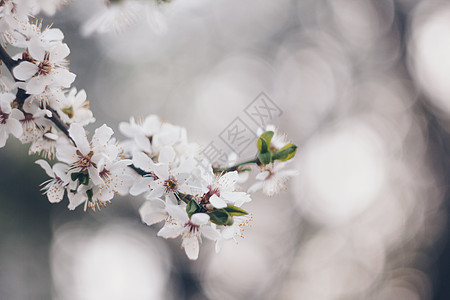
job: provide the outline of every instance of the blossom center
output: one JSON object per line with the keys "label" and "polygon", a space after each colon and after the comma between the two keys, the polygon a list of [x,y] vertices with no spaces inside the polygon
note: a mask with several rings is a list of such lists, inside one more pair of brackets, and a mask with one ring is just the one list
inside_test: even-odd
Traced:
{"label": "blossom center", "polygon": [[208,191],[209,196],[215,195],[219,197],[220,197],[220,192],[219,188],[215,187],[212,187],[211,185],[207,185],[209,186],[207,187],[209,191],[209,193]]}
{"label": "blossom center", "polygon": [[51,64],[48,60],[43,60],[45,61],[40,62],[38,66],[38,71],[39,75],[48,75],[50,73],[52,65]]}
{"label": "blossom center", "polygon": [[103,169],[103,170],[99,172],[99,176],[103,179],[105,180],[106,179],[110,176],[111,176],[111,172],[109,170],[105,169]]}
{"label": "blossom center", "polygon": [[93,154],[92,150],[88,155],[82,155],[81,152],[77,151],[78,159],[78,160],[75,164],[75,166],[80,168],[80,172],[87,172],[87,171],[93,164],[91,160]]}
{"label": "blossom center", "polygon": [[177,190],[178,184],[176,178],[170,175],[168,179],[164,181],[164,185],[166,192],[175,192]]}
{"label": "blossom center", "polygon": [[189,221],[183,226],[186,227],[187,227],[190,233],[196,234],[199,230],[200,226],[192,223],[193,222]]}

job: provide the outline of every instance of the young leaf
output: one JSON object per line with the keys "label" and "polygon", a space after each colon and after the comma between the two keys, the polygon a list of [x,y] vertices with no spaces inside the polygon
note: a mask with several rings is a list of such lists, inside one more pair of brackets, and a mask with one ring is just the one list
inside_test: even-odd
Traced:
{"label": "young leaf", "polygon": [[233,224],[234,221],[230,214],[224,209],[217,209],[219,210],[215,210],[207,215],[211,216],[210,217],[210,221],[218,225],[225,225],[229,226]]}
{"label": "young leaf", "polygon": [[186,211],[189,217],[190,219],[191,217],[191,216],[197,212],[200,212],[201,208],[199,204],[194,200],[189,201],[189,202],[186,207]]}
{"label": "young leaf", "polygon": [[230,215],[235,216],[239,216],[246,215],[249,213],[244,210],[238,207],[228,204],[226,208],[224,208]]}
{"label": "young leaf", "polygon": [[267,152],[270,146],[271,140],[274,134],[274,132],[272,131],[266,131],[261,135],[257,141],[257,146],[260,153],[264,153]]}
{"label": "young leaf", "polygon": [[270,163],[271,161],[272,163],[272,156],[271,152],[266,152],[264,153],[259,153],[258,156],[259,161],[264,165],[266,165]]}
{"label": "young leaf", "polygon": [[297,146],[293,144],[288,144],[282,148],[276,153],[273,156],[273,160],[287,161],[294,157],[297,149]]}

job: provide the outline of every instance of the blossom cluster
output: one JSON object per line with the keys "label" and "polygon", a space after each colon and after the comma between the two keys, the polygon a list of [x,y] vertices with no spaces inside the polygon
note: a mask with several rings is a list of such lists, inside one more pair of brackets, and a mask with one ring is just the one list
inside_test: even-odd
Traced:
{"label": "blossom cluster", "polygon": [[[119,143],[110,127],[103,125],[95,129],[91,138],[85,127],[95,122],[85,91],[71,87],[76,75],[70,72],[68,57],[70,49],[63,41],[64,33],[56,28],[42,26],[42,21],[30,20],[29,16],[44,11],[52,14],[64,1],[1,0],[0,5],[0,31],[3,42],[18,50],[18,54],[11,56],[0,46],[0,58],[9,70],[12,78],[1,76],[0,81],[0,148],[4,146],[10,134],[25,144],[30,144],[29,153],[41,156],[36,162],[50,178],[42,184],[42,190],[52,204],[67,198],[71,211],[81,205],[94,211],[109,204],[116,194],[137,196],[142,195],[146,198],[139,210],[143,222],[149,225],[164,222],[157,235],[166,238],[182,237],[182,245],[189,259],[197,259],[202,236],[216,242],[216,251],[220,250],[222,242],[238,238],[252,217],[242,207],[252,199],[249,194],[261,190],[270,197],[283,189],[287,180],[296,174],[296,170],[283,170],[287,163],[295,154],[297,147],[291,143],[273,127],[260,129],[255,159],[226,166],[216,166],[200,156],[202,146],[188,141],[186,129],[163,121],[155,115],[150,115],[141,122],[136,122],[134,118],[119,124],[119,129],[126,138]],[[248,191],[242,191],[243,173],[250,171],[249,165],[255,165],[260,171]]]}

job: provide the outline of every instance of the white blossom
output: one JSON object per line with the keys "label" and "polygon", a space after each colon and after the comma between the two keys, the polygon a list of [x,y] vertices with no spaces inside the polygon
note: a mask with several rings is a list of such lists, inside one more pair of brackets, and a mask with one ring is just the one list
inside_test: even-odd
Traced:
{"label": "white blossom", "polygon": [[157,235],[167,239],[168,238],[175,238],[181,235],[182,239],[182,245],[189,259],[194,260],[198,259],[199,249],[199,245],[202,235],[211,240],[215,241],[220,238],[220,233],[210,225],[208,214],[202,213],[197,213],[192,215],[190,219],[182,206],[167,206],[169,217],[166,221],[164,227],[159,231]]}
{"label": "white blossom", "polygon": [[15,98],[15,96],[9,93],[1,93],[0,96],[0,148],[5,146],[7,140],[10,133],[14,135],[16,138],[20,138],[22,136],[23,130],[19,120],[24,118],[24,114],[19,110],[11,107],[11,103]]}
{"label": "white blossom", "polygon": [[29,53],[34,61],[22,61],[13,71],[15,77],[20,80],[26,81],[25,89],[28,94],[41,94],[46,88],[55,86],[68,88],[75,79],[76,75],[72,73],[66,68],[67,62],[65,58],[69,55],[70,51],[67,45],[62,43],[56,44],[49,49],[45,48],[40,41],[34,39],[29,42],[28,49]]}
{"label": "white blossom", "polygon": [[283,168],[289,163],[285,162],[277,162],[264,167],[263,171],[256,176],[257,182],[252,185],[248,190],[249,193],[253,193],[261,189],[265,195],[271,196],[275,195],[286,188],[286,182],[292,177],[298,175],[298,171],[293,169],[283,170]]}

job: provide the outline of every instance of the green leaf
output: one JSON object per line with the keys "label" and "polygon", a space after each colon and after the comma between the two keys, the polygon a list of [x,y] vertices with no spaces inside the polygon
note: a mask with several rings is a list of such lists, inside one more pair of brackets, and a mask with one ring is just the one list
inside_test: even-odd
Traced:
{"label": "green leaf", "polygon": [[293,144],[288,144],[286,145],[273,155],[273,160],[276,160],[285,161],[289,160],[295,156],[297,148],[297,146]]}
{"label": "green leaf", "polygon": [[88,174],[85,174],[81,172],[76,172],[78,173],[72,173],[71,176],[72,181],[79,181],[79,184],[86,185],[90,184],[89,183],[89,179],[90,179]]}
{"label": "green leaf", "polygon": [[274,132],[272,131],[266,131],[258,138],[257,143],[258,152],[263,153],[267,152],[270,146],[271,140],[274,134]]}
{"label": "green leaf", "polygon": [[72,181],[74,181],[78,180],[78,177],[80,173],[72,173],[71,176]]}
{"label": "green leaf", "polygon": [[186,211],[190,219],[191,217],[191,216],[197,212],[199,212],[201,211],[201,207],[200,206],[195,200],[190,200],[186,207]]}
{"label": "green leaf", "polygon": [[224,209],[217,209],[219,210],[215,210],[212,212],[207,214],[210,216],[211,223],[212,222],[218,225],[224,225],[228,226],[232,225],[234,221],[230,214]]}
{"label": "green leaf", "polygon": [[244,210],[238,207],[228,204],[226,208],[224,208],[230,215],[235,216],[239,216],[246,215],[249,213]]}
{"label": "green leaf", "polygon": [[78,179],[80,184],[84,185],[88,185],[89,183],[89,179],[90,179],[88,174],[79,173]]}
{"label": "green leaf", "polygon": [[265,165],[269,164],[272,160],[272,156],[271,152],[267,152],[263,153],[259,153],[258,156],[259,161],[264,165]]}

